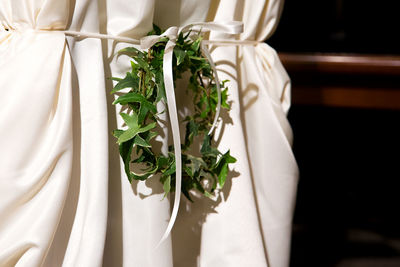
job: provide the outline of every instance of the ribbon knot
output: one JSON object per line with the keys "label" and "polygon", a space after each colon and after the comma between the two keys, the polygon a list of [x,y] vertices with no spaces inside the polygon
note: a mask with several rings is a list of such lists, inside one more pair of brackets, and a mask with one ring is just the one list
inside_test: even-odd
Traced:
{"label": "ribbon knot", "polygon": [[[231,34],[237,34],[243,32],[243,23],[238,21],[225,22],[227,23],[206,22],[190,24],[180,28],[175,26],[168,28],[165,32],[160,35],[152,35],[141,38],[140,43],[142,49],[148,49],[166,37],[168,41],[165,48],[163,59],[163,73],[169,117],[172,131],[176,169],[176,179],[174,204],[170,220],[164,234],[158,244],[157,247],[169,236],[177,216],[180,203],[182,176],[181,144],[180,137],[178,117],[175,97],[175,93],[173,79],[173,51],[176,44],[176,41],[180,33],[185,33],[190,31],[199,33],[201,32],[214,31]],[[208,60],[213,70],[218,96],[217,108],[213,124],[208,134],[211,134],[216,127],[219,116],[221,105],[221,92],[220,83],[215,65],[208,50],[203,42],[202,42],[200,46],[203,54]]]}
{"label": "ribbon knot", "polygon": [[[180,31],[178,27],[174,26],[169,28],[162,34],[160,35],[152,35],[144,37],[140,39],[140,45],[142,49],[148,49],[152,47],[155,44],[160,41],[165,37],[169,39],[168,43],[169,42],[174,44],[172,48],[175,46],[175,43]],[[167,48],[164,49],[167,50]]]}

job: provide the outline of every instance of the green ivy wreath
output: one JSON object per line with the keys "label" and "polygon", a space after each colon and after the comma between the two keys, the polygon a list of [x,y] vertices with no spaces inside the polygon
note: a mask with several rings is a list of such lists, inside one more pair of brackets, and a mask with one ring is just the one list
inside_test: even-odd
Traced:
{"label": "green ivy wreath", "polygon": [[[119,104],[123,106],[120,114],[126,125],[125,129],[114,130],[113,134],[117,139],[120,154],[123,160],[126,174],[130,182],[134,180],[145,180],[158,173],[166,195],[170,192],[175,191],[175,158],[172,145],[168,149],[168,155],[164,155],[153,150],[152,139],[159,135],[156,128],[160,121],[157,111],[157,104],[161,101],[167,103],[163,79],[163,55],[168,38],[164,37],[147,51],[141,51],[133,47],[128,47],[119,51],[118,55],[126,55],[132,58],[131,69],[124,78],[111,78],[117,82],[111,93],[115,93],[126,88],[131,88],[128,93],[118,93],[119,97],[113,102],[114,105]],[[194,39],[190,32],[185,34],[180,33],[177,39],[173,54],[173,72],[174,82],[187,72],[191,73],[187,89],[192,91],[194,113],[183,120],[186,130],[184,141],[182,145],[182,192],[188,199],[192,201],[188,191],[195,189],[207,197],[212,197],[218,187],[223,188],[229,169],[229,164],[237,161],[229,152],[221,153],[215,146],[212,135],[208,134],[214,119],[218,98],[218,94],[212,69],[207,59],[202,55],[200,45],[203,37],[199,34]],[[227,100],[228,89],[223,81],[221,85],[221,107],[228,110],[230,106]],[[159,35],[163,32],[155,25],[154,30],[148,35]],[[132,169],[135,164],[144,166],[139,174]],[[200,140],[201,146],[196,146],[194,140]],[[196,151],[199,157],[190,153]]]}

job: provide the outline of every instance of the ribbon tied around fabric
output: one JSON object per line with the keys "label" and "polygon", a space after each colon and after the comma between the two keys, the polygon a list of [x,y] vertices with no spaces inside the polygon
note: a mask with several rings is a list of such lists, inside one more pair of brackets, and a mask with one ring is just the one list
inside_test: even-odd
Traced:
{"label": "ribbon tied around fabric", "polygon": [[[176,41],[180,33],[185,33],[190,32],[194,33],[211,32],[209,31],[231,34],[238,34],[243,32],[243,22],[237,21],[232,21],[228,22],[204,22],[189,24],[183,27],[178,27],[174,26],[169,28],[161,35],[153,35],[144,37],[139,40],[127,37],[119,36],[114,36],[105,34],[93,33],[65,30],[48,30],[44,29],[35,31],[42,32],[60,32],[66,35],[81,38],[87,38],[110,39],[117,41],[135,44],[140,44],[142,49],[148,49],[158,42],[162,40],[166,37],[168,40],[164,51],[163,62],[163,73],[167,102],[168,110],[172,133],[176,168],[176,179],[174,204],[170,220],[168,224],[167,228],[157,246],[158,247],[169,235],[176,220],[180,203],[182,176],[181,146],[178,117],[176,103],[173,76],[173,53]],[[216,127],[220,112],[221,106],[221,92],[220,83],[215,64],[206,45],[211,44],[225,43],[227,41],[218,41],[214,42],[208,41],[202,41],[200,47],[204,55],[208,60],[212,68],[217,89],[217,102],[216,113],[211,127],[208,133],[210,135]],[[3,22],[0,22],[0,31],[9,31],[19,30],[20,26],[16,27],[11,27]],[[228,46],[235,43],[244,44],[255,44],[259,42],[244,42],[237,40],[228,41]],[[30,27],[21,27],[24,29]]]}

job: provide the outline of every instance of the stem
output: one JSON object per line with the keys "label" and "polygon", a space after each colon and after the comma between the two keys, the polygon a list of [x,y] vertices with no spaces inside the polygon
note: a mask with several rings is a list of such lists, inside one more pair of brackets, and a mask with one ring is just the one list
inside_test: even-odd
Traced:
{"label": "stem", "polygon": [[197,74],[201,85],[205,90],[205,88],[202,77],[201,78],[200,72],[197,72]]}
{"label": "stem", "polygon": [[142,71],[139,70],[139,80],[140,78],[139,82],[139,86],[138,91],[140,92],[141,91],[142,77]]}
{"label": "stem", "polygon": [[139,91],[141,91],[140,89],[142,89],[142,92],[143,96],[145,96],[145,93],[146,89],[144,83],[144,76],[145,74],[143,70],[140,73],[140,79],[139,86]]}

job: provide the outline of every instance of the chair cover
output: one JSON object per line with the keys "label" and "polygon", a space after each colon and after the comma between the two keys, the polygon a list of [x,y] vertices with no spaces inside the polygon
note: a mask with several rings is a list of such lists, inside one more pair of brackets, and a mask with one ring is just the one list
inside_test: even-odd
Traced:
{"label": "chair cover", "polygon": [[[72,30],[140,38],[151,30],[153,21],[163,27],[186,24],[190,22],[240,20],[245,23],[245,30],[239,39],[262,41],[274,31],[281,6],[281,1],[253,0],[215,0],[211,1],[165,0],[99,0],[0,0],[0,108],[0,266],[257,266],[288,266],[290,230],[297,175],[297,167],[291,151],[291,131],[286,119],[290,98],[290,82],[273,49],[262,43],[255,46],[210,46],[222,79],[229,79],[230,97],[232,101],[231,122],[220,127],[217,137],[222,151],[229,149],[238,160],[219,202],[197,198],[195,203],[183,202],[171,237],[156,250],[155,246],[165,230],[170,215],[170,204],[167,198],[162,201],[162,190],[157,181],[153,181],[129,184],[123,172],[114,138],[109,133],[122,123],[117,118],[118,109],[111,105],[114,97],[109,94],[112,84],[108,78],[113,76],[122,77],[129,67],[129,58],[115,57],[115,52],[129,44],[90,38],[65,37],[61,30]],[[184,102],[184,89],[180,86],[176,87],[178,102]],[[210,39],[236,38],[230,36],[211,34]]]}

